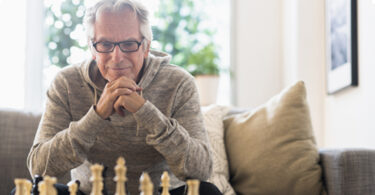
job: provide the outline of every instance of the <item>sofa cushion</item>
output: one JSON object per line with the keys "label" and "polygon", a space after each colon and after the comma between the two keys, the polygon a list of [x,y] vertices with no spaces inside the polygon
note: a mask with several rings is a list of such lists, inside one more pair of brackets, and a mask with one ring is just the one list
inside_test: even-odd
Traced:
{"label": "sofa cushion", "polygon": [[35,114],[27,113],[19,111],[11,110],[0,110],[0,165],[1,169],[0,186],[0,194],[8,194],[15,187],[14,182],[14,178],[26,178],[31,179],[30,174],[27,169],[26,164],[26,159],[34,138],[40,118],[40,114]]}
{"label": "sofa cushion", "polygon": [[213,160],[213,171],[211,176],[208,181],[216,185],[221,192],[225,195],[234,195],[235,193],[233,189],[229,183],[229,168],[227,160],[227,157],[224,144],[224,126],[223,122],[224,116],[229,112],[229,107],[222,106],[216,105],[211,105],[206,107],[202,107],[202,111],[203,113],[205,126],[208,133],[211,149]]}
{"label": "sofa cushion", "polygon": [[318,194],[322,191],[321,170],[319,163],[319,156],[313,134],[309,111],[306,99],[306,90],[303,82],[300,81],[284,90],[279,94],[271,99],[266,103],[251,111],[235,115],[225,120],[225,144],[228,156],[230,171],[230,181],[233,187],[238,194],[312,194]]}

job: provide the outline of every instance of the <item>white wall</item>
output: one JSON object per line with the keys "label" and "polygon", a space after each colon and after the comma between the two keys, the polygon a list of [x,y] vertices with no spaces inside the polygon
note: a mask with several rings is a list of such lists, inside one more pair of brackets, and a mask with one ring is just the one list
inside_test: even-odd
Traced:
{"label": "white wall", "polygon": [[281,36],[280,32],[281,26],[280,10],[281,0],[234,0],[232,4],[233,29],[232,34],[233,43],[231,56],[234,70],[233,75],[236,78],[233,84],[237,92],[238,92],[234,98],[235,105],[245,107],[253,108],[263,103],[269,98],[278,92],[281,88]]}
{"label": "white wall", "polygon": [[283,88],[299,80],[305,81],[307,92],[307,97],[309,105],[314,132],[319,146],[322,146],[324,142],[324,100],[323,98],[325,94],[325,56],[324,52],[325,48],[324,34],[325,30],[324,25],[324,0],[284,0],[283,9],[283,26],[282,30],[283,36],[283,65],[282,69],[283,79]]}
{"label": "white wall", "polygon": [[359,87],[345,90],[334,95],[327,96],[325,86],[326,79],[325,72],[325,0],[285,0],[279,1],[270,0],[260,1],[236,0],[233,4],[233,13],[234,29],[232,35],[233,44],[232,63],[234,63],[237,106],[254,107],[265,102],[269,98],[291,83],[297,80],[304,80],[306,84],[313,125],[319,147],[360,147],[375,148],[375,122],[375,92],[375,4],[370,0],[358,0],[359,71]]}

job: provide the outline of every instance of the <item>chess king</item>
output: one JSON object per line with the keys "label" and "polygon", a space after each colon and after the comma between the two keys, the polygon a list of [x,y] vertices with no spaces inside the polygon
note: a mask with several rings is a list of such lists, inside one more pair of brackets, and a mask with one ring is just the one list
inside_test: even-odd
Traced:
{"label": "chess king", "polygon": [[[212,160],[208,143],[207,133],[204,127],[197,90],[192,76],[179,67],[170,64],[171,56],[163,52],[150,50],[150,45],[153,38],[147,9],[136,0],[101,0],[86,10],[83,23],[87,32],[88,45],[92,55],[81,63],[68,66],[59,72],[47,92],[47,103],[26,163],[32,175],[50,176],[59,178],[67,173],[71,174],[71,179],[80,181],[80,191],[88,195],[92,187],[90,181],[90,166],[97,163],[107,167],[107,173],[103,180],[110,195],[115,193],[116,185],[114,181],[114,167],[119,156],[124,156],[127,164],[127,188],[130,194],[139,194],[139,178],[143,172],[148,172],[154,186],[153,190],[155,195],[160,185],[160,179],[163,172],[168,171],[170,178],[170,190],[183,186],[188,178],[204,181],[210,176],[212,169]],[[206,186],[212,194],[220,194],[213,184],[201,185],[200,190]]]}

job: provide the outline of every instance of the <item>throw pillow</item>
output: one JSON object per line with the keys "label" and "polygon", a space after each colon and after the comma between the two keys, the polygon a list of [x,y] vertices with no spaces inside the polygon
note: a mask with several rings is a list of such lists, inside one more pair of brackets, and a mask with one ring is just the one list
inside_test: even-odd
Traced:
{"label": "throw pillow", "polygon": [[229,109],[228,107],[216,105],[211,105],[206,107],[202,107],[202,111],[203,113],[205,126],[208,133],[212,153],[213,161],[213,172],[211,176],[208,181],[216,185],[221,192],[225,195],[236,195],[233,189],[229,183],[229,170],[225,148],[224,143],[224,129],[223,120],[224,116],[228,113]]}
{"label": "throw pillow", "polygon": [[286,194],[291,195],[296,194],[320,194],[322,187],[322,180],[321,182],[322,171],[319,163],[319,156],[312,129],[309,110],[306,99],[306,91],[304,83],[300,81],[284,90],[278,95],[274,97],[264,104],[254,110],[233,116],[225,120],[225,127],[227,127],[225,135],[225,144],[228,156],[230,171],[230,181],[237,194]]}

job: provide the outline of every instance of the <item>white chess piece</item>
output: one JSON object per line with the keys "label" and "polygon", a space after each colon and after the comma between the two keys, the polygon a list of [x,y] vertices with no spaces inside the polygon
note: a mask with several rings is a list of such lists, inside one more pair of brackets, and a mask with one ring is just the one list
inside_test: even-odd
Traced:
{"label": "white chess piece", "polygon": [[72,182],[68,184],[69,188],[70,195],[76,195],[78,188],[78,184],[77,183],[73,181],[74,182]]}
{"label": "white chess piece", "polygon": [[92,176],[91,176],[90,180],[92,183],[92,190],[90,194],[91,195],[102,195],[103,185],[103,180],[102,176],[103,166],[102,166],[98,164],[93,164],[95,165],[92,165],[90,169],[91,169]]}
{"label": "white chess piece", "polygon": [[57,179],[54,177],[44,176],[43,181],[42,181],[38,184],[39,194],[42,195],[57,195],[57,191],[53,185],[57,182]]}
{"label": "white chess piece", "polygon": [[32,182],[30,182],[30,181],[25,179],[25,191],[26,189],[25,195],[30,195],[31,194],[32,186]]}
{"label": "white chess piece", "polygon": [[25,179],[21,179],[17,178],[14,181],[16,186],[16,190],[15,195],[30,195],[31,190],[32,186],[32,184],[29,180]]}
{"label": "white chess piece", "polygon": [[153,193],[153,185],[149,176],[148,173],[143,173],[140,179],[140,185],[141,195],[152,195]]}
{"label": "white chess piece", "polygon": [[115,195],[126,195],[125,184],[126,180],[127,182],[126,173],[127,169],[125,165],[125,161],[124,158],[120,157],[119,157],[117,161],[117,164],[114,169],[115,169],[116,176],[115,176],[114,180],[116,183],[116,191]]}
{"label": "white chess piece", "polygon": [[170,183],[170,178],[167,171],[164,171],[161,177],[161,181],[162,191],[161,195],[170,195],[169,190],[170,185],[169,181]]}
{"label": "white chess piece", "polygon": [[199,187],[200,181],[198,180],[187,180],[187,182],[186,182],[188,186],[188,195],[199,195]]}

